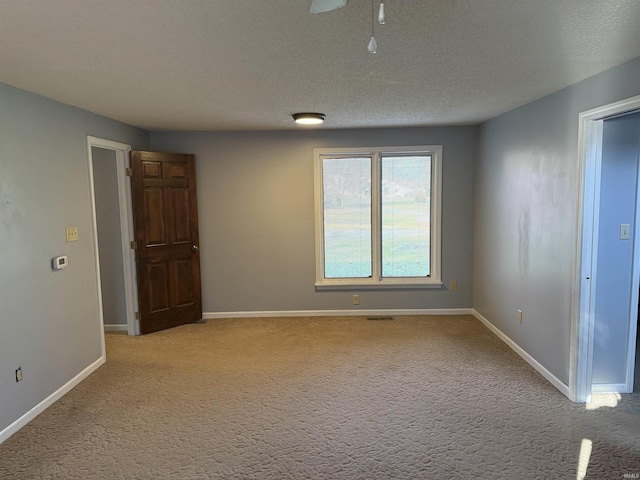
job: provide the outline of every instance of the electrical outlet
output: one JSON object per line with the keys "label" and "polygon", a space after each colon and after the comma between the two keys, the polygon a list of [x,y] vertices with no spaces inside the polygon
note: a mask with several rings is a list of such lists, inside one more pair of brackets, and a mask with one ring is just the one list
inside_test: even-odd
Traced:
{"label": "electrical outlet", "polygon": [[352,296],[352,301],[353,305],[359,305],[359,295],[355,294],[353,295]]}
{"label": "electrical outlet", "polygon": [[453,291],[457,291],[457,280],[456,282],[455,280],[450,282],[450,290]]}
{"label": "electrical outlet", "polygon": [[18,367],[15,371],[16,382],[19,382],[23,380],[23,375],[21,367]]}
{"label": "electrical outlet", "polygon": [[518,309],[517,312],[517,320],[521,325],[523,321],[523,314],[522,310]]}

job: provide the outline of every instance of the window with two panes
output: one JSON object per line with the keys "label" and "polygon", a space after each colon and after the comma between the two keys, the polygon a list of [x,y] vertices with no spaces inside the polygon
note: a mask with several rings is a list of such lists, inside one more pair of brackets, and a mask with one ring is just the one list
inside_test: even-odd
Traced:
{"label": "window with two panes", "polygon": [[316,224],[317,286],[382,285],[401,285],[405,284],[428,285],[439,284],[440,166],[441,146],[382,149],[316,150]]}

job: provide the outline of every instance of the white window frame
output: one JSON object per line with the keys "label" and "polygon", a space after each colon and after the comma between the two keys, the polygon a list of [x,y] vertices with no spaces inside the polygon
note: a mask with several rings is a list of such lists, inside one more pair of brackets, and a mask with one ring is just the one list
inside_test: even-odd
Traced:
{"label": "white window frame", "polygon": [[[315,223],[316,289],[344,289],[355,288],[359,289],[400,288],[438,288],[442,287],[441,272],[441,208],[442,178],[442,145],[431,145],[429,146],[339,148],[314,148]],[[431,218],[430,229],[431,241],[430,275],[425,277],[382,278],[381,217],[380,188],[381,184],[381,156],[418,155],[431,156]],[[324,239],[323,157],[349,157],[367,156],[372,158],[372,190],[371,194],[372,210],[371,220],[372,240],[372,276],[368,278],[325,278]]]}

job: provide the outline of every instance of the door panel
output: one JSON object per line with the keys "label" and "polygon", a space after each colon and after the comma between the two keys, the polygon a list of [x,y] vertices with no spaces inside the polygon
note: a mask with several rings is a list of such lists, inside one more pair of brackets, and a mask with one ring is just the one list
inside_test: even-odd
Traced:
{"label": "door panel", "polygon": [[171,190],[174,215],[174,236],[175,242],[188,242],[191,240],[190,236],[189,209],[190,207],[189,202],[188,189],[184,188],[177,189],[175,188]]}
{"label": "door panel", "polygon": [[177,261],[172,264],[172,268],[174,277],[174,284],[178,287],[174,292],[175,295],[174,300],[175,305],[180,306],[187,305],[193,302],[193,285],[191,271],[191,263],[188,261]]}
{"label": "door panel", "polygon": [[164,211],[163,194],[162,190],[157,188],[149,188],[144,191],[145,220],[147,231],[146,245],[166,245],[166,232],[163,211]]}
{"label": "door panel", "polygon": [[162,167],[160,162],[146,161],[142,161],[143,169],[143,175],[144,179],[152,179],[161,178]]}
{"label": "door panel", "polygon": [[133,203],[137,247],[136,254],[138,280],[141,333],[147,333],[196,321],[202,318],[198,228],[195,177],[195,161],[193,155],[135,151],[131,153]]}
{"label": "door panel", "polygon": [[184,165],[175,163],[171,163],[170,166],[170,177],[173,179],[186,179],[187,177],[187,173]]}
{"label": "door panel", "polygon": [[149,309],[151,313],[165,310],[169,308],[169,298],[168,277],[165,264],[159,263],[161,264],[148,264],[149,288],[149,292],[150,302]]}

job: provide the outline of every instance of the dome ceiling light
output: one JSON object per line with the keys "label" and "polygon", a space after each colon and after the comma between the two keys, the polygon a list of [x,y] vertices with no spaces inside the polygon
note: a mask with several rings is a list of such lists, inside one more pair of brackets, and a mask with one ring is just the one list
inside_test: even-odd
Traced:
{"label": "dome ceiling light", "polygon": [[316,125],[321,124],[324,122],[326,115],[321,113],[306,112],[304,113],[296,113],[292,115],[293,118],[296,123],[304,125]]}

